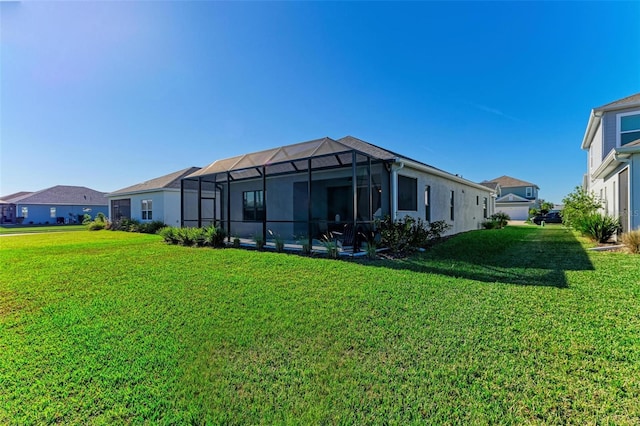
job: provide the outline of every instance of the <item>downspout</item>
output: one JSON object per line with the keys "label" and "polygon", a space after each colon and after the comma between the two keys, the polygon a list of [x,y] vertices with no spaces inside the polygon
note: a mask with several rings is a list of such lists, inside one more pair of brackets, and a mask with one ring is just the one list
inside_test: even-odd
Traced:
{"label": "downspout", "polygon": [[397,200],[398,192],[398,176],[397,172],[403,168],[405,164],[396,158],[391,165],[391,191],[390,191],[392,211],[392,220],[395,221],[397,220],[398,212],[398,204]]}

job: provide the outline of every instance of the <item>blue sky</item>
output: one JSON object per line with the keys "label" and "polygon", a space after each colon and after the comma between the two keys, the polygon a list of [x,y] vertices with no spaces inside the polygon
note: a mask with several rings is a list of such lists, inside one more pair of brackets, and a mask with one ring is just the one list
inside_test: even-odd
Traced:
{"label": "blue sky", "polygon": [[579,149],[591,109],[640,91],[640,2],[393,2],[298,3],[278,2],[26,2],[0,3],[0,195],[58,185],[82,185],[109,192],[191,166],[204,166],[217,159],[323,137],[354,136],[477,182],[508,175],[540,185],[540,197],[557,203],[581,181],[586,168],[586,154]]}

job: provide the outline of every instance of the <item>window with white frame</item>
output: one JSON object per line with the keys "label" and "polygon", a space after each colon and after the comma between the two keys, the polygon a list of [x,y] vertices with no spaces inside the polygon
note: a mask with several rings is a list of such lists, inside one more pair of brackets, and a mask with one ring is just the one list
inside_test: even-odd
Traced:
{"label": "window with white frame", "polygon": [[56,218],[56,207],[50,207],[50,218]]}
{"label": "window with white frame", "polygon": [[530,187],[526,187],[526,197],[529,198],[533,196],[533,188],[529,186]]}
{"label": "window with white frame", "polygon": [[640,113],[636,112],[629,113],[624,113],[618,114],[618,146],[622,146],[640,139]]}
{"label": "window with white frame", "polygon": [[23,206],[21,209],[21,213],[22,217],[27,218],[28,216],[28,208],[27,206]]}
{"label": "window with white frame", "polygon": [[427,222],[431,222],[431,189],[429,185],[428,184],[425,188],[425,219]]}
{"label": "window with white frame", "polygon": [[152,200],[142,200],[141,202],[142,220],[151,220],[153,219],[152,210]]}

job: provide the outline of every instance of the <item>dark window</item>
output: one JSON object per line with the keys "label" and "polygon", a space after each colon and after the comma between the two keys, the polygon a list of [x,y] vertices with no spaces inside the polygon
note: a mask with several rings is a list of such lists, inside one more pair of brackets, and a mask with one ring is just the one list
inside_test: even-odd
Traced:
{"label": "dark window", "polygon": [[455,199],[455,191],[452,190],[450,194],[450,220],[454,220]]}
{"label": "dark window", "polygon": [[398,210],[413,211],[417,211],[417,179],[399,175],[398,178]]}
{"label": "dark window", "polygon": [[111,213],[113,217],[113,220],[119,220],[124,218],[131,219],[131,206],[130,199],[122,199],[118,200],[111,200]]}
{"label": "dark window", "polygon": [[243,221],[261,221],[265,219],[264,211],[264,198],[262,189],[257,191],[249,191],[243,192]]}
{"label": "dark window", "polygon": [[428,184],[425,188],[425,217],[426,221],[430,222],[431,220],[431,211],[430,207],[431,203],[431,194],[430,187]]}
{"label": "dark window", "polygon": [[488,216],[488,200],[485,196],[483,199],[483,217],[486,219]]}

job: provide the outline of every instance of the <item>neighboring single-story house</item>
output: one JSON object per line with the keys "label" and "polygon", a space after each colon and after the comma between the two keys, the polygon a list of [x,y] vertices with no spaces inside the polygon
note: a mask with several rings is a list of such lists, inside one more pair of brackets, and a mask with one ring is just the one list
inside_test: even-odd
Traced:
{"label": "neighboring single-story house", "polygon": [[605,213],[620,218],[623,231],[640,229],[640,93],[592,109],[581,146],[582,149],[588,151],[587,162],[587,172],[584,177],[583,188],[599,197]]}
{"label": "neighboring single-story house", "polygon": [[489,181],[483,181],[482,184],[486,186],[497,190],[497,198],[495,202],[496,212],[502,212],[507,214],[513,220],[527,220],[529,217],[529,210],[533,208],[540,208],[540,201],[538,197],[539,189],[538,185],[508,176],[502,176]]}
{"label": "neighboring single-story house", "polygon": [[12,201],[25,197],[25,196],[34,193],[32,192],[23,191],[21,192],[15,193],[4,196],[0,199],[0,224],[15,224],[17,216],[16,213],[16,204]]}
{"label": "neighboring single-story house", "polygon": [[180,226],[181,222],[180,198],[181,179],[197,171],[200,167],[190,167],[147,181],[106,194],[110,209],[109,216],[111,220],[119,220],[123,218],[134,219],[142,222],[161,221],[170,226]]}
{"label": "neighboring single-story house", "polygon": [[483,221],[494,212],[494,192],[490,188],[350,136],[335,140],[328,137],[216,161],[182,179],[182,226],[202,226],[214,223],[223,227],[230,235],[246,238],[262,237],[266,240],[271,235],[279,235],[286,240],[299,239],[319,239],[328,232],[341,230],[347,225],[366,232],[376,219],[388,215],[395,219],[402,218],[407,215],[430,222],[442,220],[451,225],[450,234],[479,229]]}
{"label": "neighboring single-story house", "polygon": [[107,215],[108,211],[105,193],[81,186],[69,186],[60,185],[35,192],[29,192],[14,194],[3,198],[2,217],[3,223],[43,224],[70,223],[81,223],[84,214],[88,214],[93,218],[99,213]]}

